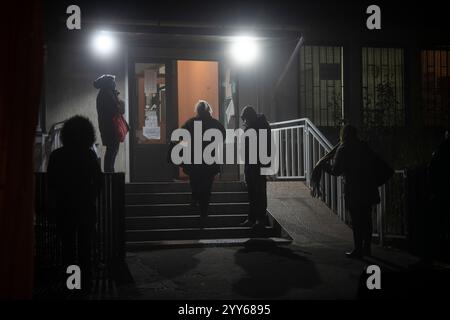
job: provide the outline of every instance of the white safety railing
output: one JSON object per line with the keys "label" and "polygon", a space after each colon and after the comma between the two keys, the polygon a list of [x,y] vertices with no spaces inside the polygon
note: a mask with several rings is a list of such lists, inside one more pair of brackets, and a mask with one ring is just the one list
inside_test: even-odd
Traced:
{"label": "white safety railing", "polygon": [[[292,179],[305,180],[307,186],[310,187],[310,179],[314,166],[322,156],[330,152],[333,146],[329,141],[309,119],[304,118],[280,122],[271,123],[271,128],[278,145],[279,169],[276,178],[282,180],[288,180]],[[322,178],[324,182],[321,185],[321,198],[342,220],[346,221],[343,187],[343,182],[341,177],[335,177],[325,172]]]}
{"label": "white safety railing", "polygon": [[[310,180],[313,169],[318,160],[333,149],[333,145],[329,141],[309,119],[304,118],[286,121],[271,123],[271,128],[274,138],[277,140],[279,168],[275,177],[279,180],[304,180],[307,186],[311,188],[311,182]],[[322,178],[320,194],[321,199],[332,211],[336,213],[341,220],[348,223],[349,219],[345,209],[344,190],[343,177],[336,177],[324,172]],[[383,243],[385,237],[384,230],[384,218],[386,211],[386,185],[379,188],[381,201],[376,208],[376,215],[374,227],[374,235]],[[403,174],[403,171],[396,171],[396,174]]]}

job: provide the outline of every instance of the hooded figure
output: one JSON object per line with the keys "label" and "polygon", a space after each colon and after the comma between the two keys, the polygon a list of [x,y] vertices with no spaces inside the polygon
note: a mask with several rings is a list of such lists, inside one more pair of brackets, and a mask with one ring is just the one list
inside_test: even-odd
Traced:
{"label": "hooded figure", "polygon": [[114,172],[114,164],[119,148],[119,137],[113,121],[114,116],[125,113],[121,106],[121,102],[118,97],[119,93],[116,89],[115,76],[111,75],[103,75],[94,81],[94,87],[99,90],[96,101],[97,106],[98,122],[102,143],[106,148],[104,163],[104,172]]}

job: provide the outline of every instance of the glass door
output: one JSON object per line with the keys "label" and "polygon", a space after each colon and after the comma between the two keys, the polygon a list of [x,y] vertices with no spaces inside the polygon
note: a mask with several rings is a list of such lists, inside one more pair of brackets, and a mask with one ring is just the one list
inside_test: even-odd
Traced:
{"label": "glass door", "polygon": [[173,181],[175,168],[167,160],[168,145],[171,133],[175,128],[178,121],[175,105],[171,96],[170,82],[172,69],[169,63],[162,61],[136,61],[131,63],[130,92],[130,120],[131,130],[130,135],[131,141],[130,146],[131,180],[135,182],[142,181]]}

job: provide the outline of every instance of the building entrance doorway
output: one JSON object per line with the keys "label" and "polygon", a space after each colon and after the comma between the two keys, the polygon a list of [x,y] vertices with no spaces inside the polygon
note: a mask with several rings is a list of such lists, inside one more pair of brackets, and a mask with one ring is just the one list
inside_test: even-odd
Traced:
{"label": "building entrance doorway", "polygon": [[[181,126],[190,118],[195,115],[195,106],[199,99],[208,101],[213,110],[212,116],[222,122],[226,121],[222,86],[220,65],[218,61],[173,60],[167,61],[148,60],[133,61],[129,70],[132,77],[130,84],[130,99],[129,103],[130,117],[130,174],[131,182],[141,182],[187,180],[187,176],[177,167],[168,162],[168,148],[172,131]],[[225,165],[223,170],[225,174],[218,177],[219,179],[232,180],[238,180],[238,165]]]}

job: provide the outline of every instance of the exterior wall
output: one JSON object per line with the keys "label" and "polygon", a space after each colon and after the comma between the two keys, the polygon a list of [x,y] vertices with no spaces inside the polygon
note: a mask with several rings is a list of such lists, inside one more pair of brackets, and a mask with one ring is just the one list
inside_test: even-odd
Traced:
{"label": "exterior wall", "polygon": [[[90,119],[96,129],[99,156],[103,159],[105,149],[102,145],[98,125],[96,106],[96,98],[98,90],[93,87],[93,81],[102,74],[112,74],[116,75],[117,90],[121,91],[121,98],[125,100],[125,70],[124,57],[121,53],[116,55],[110,59],[104,59],[97,57],[85,47],[80,46],[54,45],[51,44],[47,46],[46,58],[45,101],[46,131],[50,130],[51,126],[58,122],[66,120],[75,115],[83,115]],[[125,144],[121,143],[115,166],[116,171],[126,172],[126,161]]]}
{"label": "exterior wall", "polygon": [[[96,128],[99,155],[103,160],[105,149],[101,143],[96,110],[96,96],[98,92],[93,86],[93,81],[102,74],[116,74],[117,89],[121,92],[121,97],[126,103],[126,116],[128,120],[128,85],[126,60],[128,50],[119,50],[114,56],[103,58],[97,56],[86,46],[81,45],[55,44],[49,43],[47,47],[46,55],[45,104],[45,124],[47,133],[53,124],[67,119],[75,115],[82,115],[88,117]],[[277,93],[277,101],[274,100],[274,86],[284,69],[296,44],[291,41],[288,45],[272,45],[268,48],[260,61],[252,67],[238,67],[238,99],[236,109],[236,115],[239,120],[239,125],[242,125],[239,114],[244,105],[251,104],[260,112],[265,113],[269,121],[273,122],[291,119],[298,117],[298,110],[297,97],[298,93],[297,58],[284,78]],[[206,53],[200,49],[184,50],[173,48],[150,48],[141,53],[146,56],[149,51],[156,57],[162,57],[172,59],[216,59],[226,63],[223,56],[223,47]],[[129,148],[127,139],[125,143],[121,143],[115,166],[116,171],[125,172],[129,182],[129,174],[128,162]]]}
{"label": "exterior wall", "polygon": [[[123,50],[113,57],[106,59],[98,58],[85,46],[78,44],[69,45],[47,44],[46,61],[45,104],[45,122],[47,132],[53,124],[77,114],[86,115],[97,128],[97,115],[95,105],[97,91],[92,85],[93,80],[103,73],[115,74],[119,90],[128,110],[128,92],[126,58],[126,51],[130,51],[130,56],[147,57],[150,53],[153,57],[174,60],[178,59],[207,60],[219,61],[227,65],[225,50],[226,43],[217,46],[201,47],[192,46],[168,47],[159,46],[137,47],[133,50]],[[266,42],[261,59],[253,66],[236,68],[238,79],[236,114],[238,125],[242,125],[239,113],[245,105],[251,104],[260,112],[264,113],[270,122],[289,120],[300,117],[299,102],[299,59],[295,58],[288,71],[283,78],[276,93],[275,87],[297,43],[294,38],[288,40],[272,40]],[[420,101],[420,51],[421,45],[410,36],[402,39],[399,31],[395,34],[361,41],[361,38],[352,39],[350,35],[337,34],[327,35],[323,32],[310,33],[306,44],[343,46],[344,63],[344,114],[346,119],[357,126],[361,126],[362,85],[361,78],[361,46],[403,47],[405,51],[405,98],[406,126],[396,131],[408,131],[414,128],[423,129]],[[127,159],[129,152],[127,143],[122,143],[116,162],[116,171],[128,172]],[[320,128],[333,144],[338,141],[338,129],[324,127]],[[97,141],[100,145],[99,151],[102,159],[105,151],[101,144],[100,135],[97,129]],[[333,38],[342,40],[332,42]]]}
{"label": "exterior wall", "polygon": [[289,120],[294,119],[299,117],[298,102],[298,59],[294,59],[288,70],[282,79],[277,90],[275,88],[277,82],[280,78],[297,43],[291,39],[289,43],[280,44],[272,42],[262,49],[264,51],[260,61],[258,61],[253,67],[243,68],[239,71],[239,105],[241,108],[248,104],[253,105],[259,113],[264,113],[270,122]]}

